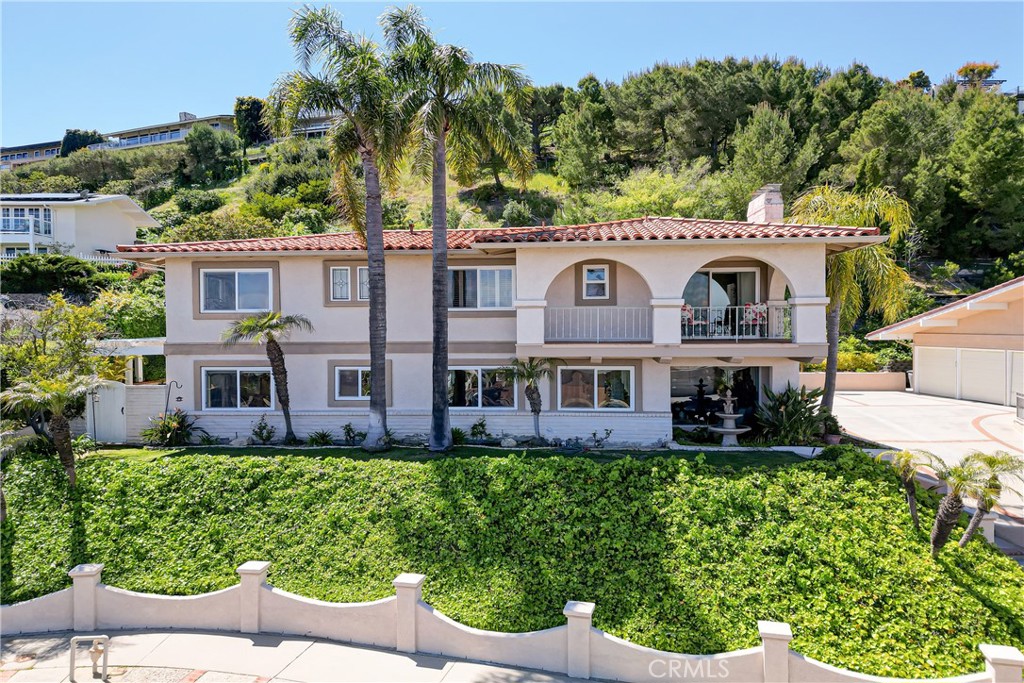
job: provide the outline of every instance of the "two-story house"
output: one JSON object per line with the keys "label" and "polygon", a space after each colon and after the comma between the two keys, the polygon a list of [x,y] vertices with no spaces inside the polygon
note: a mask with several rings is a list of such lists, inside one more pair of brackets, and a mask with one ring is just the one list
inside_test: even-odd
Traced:
{"label": "two-story house", "polygon": [[11,258],[24,253],[44,253],[57,251],[87,257],[114,252],[119,244],[130,244],[135,242],[138,228],[159,226],[158,222],[146,213],[136,202],[126,195],[108,195],[88,193],[32,193],[0,195],[0,249],[2,258]]}
{"label": "two-story house", "polygon": [[[459,230],[448,232],[451,423],[466,429],[482,417],[493,434],[530,435],[533,423],[523,391],[501,369],[513,357],[559,358],[557,376],[541,387],[544,404],[541,427],[547,437],[583,437],[612,428],[612,442],[649,444],[670,438],[673,425],[697,421],[701,401],[713,400],[717,382],[727,378],[744,402],[756,403],[764,385],[780,390],[799,381],[799,364],[825,355],[825,259],[828,254],[880,242],[879,229],[781,224],[782,208],[777,186],[769,186],[751,202],[750,222],[648,217],[578,226]],[[366,247],[356,233],[342,233],[265,239],[121,246],[121,256],[164,267],[167,286],[167,378],[182,385],[180,406],[200,416],[201,425],[217,436],[246,436],[260,415],[281,423],[264,350],[253,346],[223,346],[220,336],[228,322],[246,313],[271,309],[308,316],[316,332],[296,335],[285,343],[294,423],[299,434],[366,423],[369,369]],[[385,232],[387,288],[389,425],[398,435],[427,432],[431,401],[431,236],[428,230]]]}

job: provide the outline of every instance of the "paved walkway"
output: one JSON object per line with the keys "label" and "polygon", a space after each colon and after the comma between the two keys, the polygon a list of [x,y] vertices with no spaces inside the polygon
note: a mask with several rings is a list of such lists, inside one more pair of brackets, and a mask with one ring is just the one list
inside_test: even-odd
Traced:
{"label": "paved walkway", "polygon": [[[110,632],[109,679],[112,683],[287,683],[317,682],[532,683],[565,683],[574,680],[561,676],[452,659],[447,657],[405,654],[301,637],[192,632]],[[4,638],[0,650],[0,682],[23,683],[31,682],[66,683],[69,679],[69,633]],[[76,683],[92,683],[88,645],[82,645],[77,660]]]}

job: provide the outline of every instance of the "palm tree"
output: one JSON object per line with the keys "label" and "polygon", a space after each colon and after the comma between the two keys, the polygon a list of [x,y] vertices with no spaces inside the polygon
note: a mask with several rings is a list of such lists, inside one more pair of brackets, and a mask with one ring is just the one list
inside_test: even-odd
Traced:
{"label": "palm tree", "polygon": [[[329,140],[334,168],[334,193],[356,229],[364,236],[367,250],[369,282],[369,330],[371,381],[367,435],[362,446],[368,450],[383,450],[388,447],[386,413],[386,295],[381,184],[394,184],[411,124],[401,105],[403,101],[402,81],[394,77],[392,60],[367,38],[345,30],[340,17],[331,7],[315,8],[306,6],[296,12],[290,23],[290,36],[301,68],[280,78],[268,98],[267,119],[280,134],[287,134],[302,116],[328,114],[332,119]],[[354,168],[361,166],[365,192],[361,192]]]}
{"label": "palm tree", "polygon": [[515,132],[502,124],[502,117],[479,117],[480,99],[493,92],[503,92],[510,107],[526,105],[528,80],[517,67],[474,61],[470,53],[462,47],[435,42],[419,9],[410,5],[403,9],[391,8],[382,15],[380,21],[386,41],[393,52],[397,71],[410,92],[416,93],[406,103],[411,111],[415,107],[419,143],[413,166],[423,174],[430,168],[432,183],[432,413],[428,448],[433,451],[447,450],[452,444],[448,405],[448,292],[446,183],[448,160],[457,169],[478,166],[483,155],[481,141],[505,160],[524,181],[532,169],[532,157]]}
{"label": "palm tree", "polygon": [[876,188],[864,193],[849,192],[829,185],[823,185],[809,190],[795,201],[790,221],[805,224],[834,224],[857,227],[885,226],[890,230],[888,242],[830,255],[826,260],[826,293],[829,298],[826,329],[828,349],[824,390],[822,405],[832,410],[835,395],[840,327],[849,329],[865,309],[872,313],[881,313],[886,323],[894,322],[904,313],[907,303],[906,287],[910,279],[893,257],[893,247],[912,226],[910,206],[889,188]]}
{"label": "palm tree", "polygon": [[929,452],[909,450],[890,450],[877,454],[876,459],[880,461],[887,460],[896,473],[904,489],[909,510],[915,530],[920,530],[920,526],[916,496],[916,474],[919,468],[923,466],[936,467],[939,460]]}
{"label": "palm tree", "polygon": [[524,391],[532,413],[536,441],[542,440],[539,423],[539,419],[542,408],[542,399],[538,384],[542,379],[555,376],[557,359],[547,358],[528,358],[524,359],[512,359],[507,365],[505,369],[509,371],[514,380],[524,384]]}
{"label": "palm tree", "polygon": [[31,381],[23,381],[0,393],[0,402],[6,409],[34,411],[49,413],[48,426],[48,435],[53,443],[60,461],[66,472],[71,487],[75,487],[76,475],[70,423],[72,409],[77,402],[98,385],[99,379],[95,376],[77,376],[67,374]]}
{"label": "palm tree", "polygon": [[931,532],[931,552],[933,557],[937,557],[938,553],[947,542],[963,511],[963,497],[979,499],[990,494],[987,490],[988,486],[988,475],[984,468],[971,456],[966,456],[956,465],[944,467],[939,473],[940,478],[946,483],[947,491],[940,503]]}
{"label": "palm tree", "polygon": [[978,452],[972,453],[969,457],[981,467],[983,476],[987,476],[987,485],[979,492],[979,496],[976,501],[976,509],[966,529],[959,542],[960,547],[965,547],[975,534],[985,516],[989,513],[1003,491],[1008,490],[1000,477],[1019,476],[1024,470],[1024,459],[1004,451],[998,451],[993,454]]}
{"label": "palm tree", "polygon": [[290,404],[287,374],[284,353],[279,342],[296,330],[312,332],[313,327],[309,319],[302,315],[284,315],[276,311],[267,311],[249,315],[234,321],[223,333],[224,345],[233,345],[243,342],[250,342],[256,345],[264,345],[271,369],[278,401],[281,407],[286,426],[285,443],[295,443],[297,439],[293,430],[290,413]]}

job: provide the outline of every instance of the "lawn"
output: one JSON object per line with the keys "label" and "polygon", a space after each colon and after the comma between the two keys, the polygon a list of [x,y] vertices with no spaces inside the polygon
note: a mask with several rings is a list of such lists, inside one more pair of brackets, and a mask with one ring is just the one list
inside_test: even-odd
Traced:
{"label": "lawn", "polygon": [[[339,601],[371,600],[393,594],[391,580],[404,570],[427,574],[424,598],[453,618],[475,627],[505,631],[533,630],[565,623],[560,609],[568,599],[596,601],[595,626],[642,645],[692,653],[719,652],[758,644],[756,619],[786,620],[794,627],[793,649],[834,665],[878,675],[923,677],[969,673],[984,668],[976,646],[984,641],[1024,647],[1024,571],[981,541],[960,550],[954,542],[936,561],[929,556],[927,535],[914,533],[896,482],[887,469],[852,449],[830,449],[831,460],[805,461],[788,455],[645,453],[636,458],[610,452],[568,457],[533,451],[521,456],[464,447],[451,456],[437,457],[409,449],[373,457],[348,449],[305,450],[289,456],[266,450],[193,449],[166,453],[135,450],[103,451],[81,461],[77,491],[69,496],[59,466],[50,458],[19,456],[5,468],[10,520],[3,532],[3,602],[23,600],[68,586],[67,568],[82,561],[105,562],[104,582],[126,589],[189,595],[236,584],[235,567],[249,559],[270,560],[272,584],[309,597]],[[929,524],[937,500],[923,495],[923,521]]]}

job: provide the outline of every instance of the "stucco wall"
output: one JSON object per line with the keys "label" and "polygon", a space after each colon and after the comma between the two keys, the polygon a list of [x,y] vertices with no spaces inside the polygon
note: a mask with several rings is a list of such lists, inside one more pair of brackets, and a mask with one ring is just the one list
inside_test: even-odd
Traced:
{"label": "stucco wall", "polygon": [[1024,300],[1019,299],[1008,303],[1007,309],[999,311],[981,311],[964,318],[958,319],[956,327],[946,327],[924,328],[914,335],[914,344],[919,346],[938,347],[953,347],[983,349],[1000,349],[1018,351],[1024,351]]}
{"label": "stucco wall", "polygon": [[[902,391],[906,389],[907,373],[899,372],[838,372],[836,390],[843,391]],[[824,387],[825,379],[825,372],[800,372],[800,383],[809,389],[820,389]]]}
{"label": "stucco wall", "polygon": [[74,248],[71,253],[91,254],[98,250],[115,251],[118,244],[131,244],[135,242],[137,229],[135,221],[119,209],[114,202],[105,202],[91,206],[79,206],[74,209]]}

